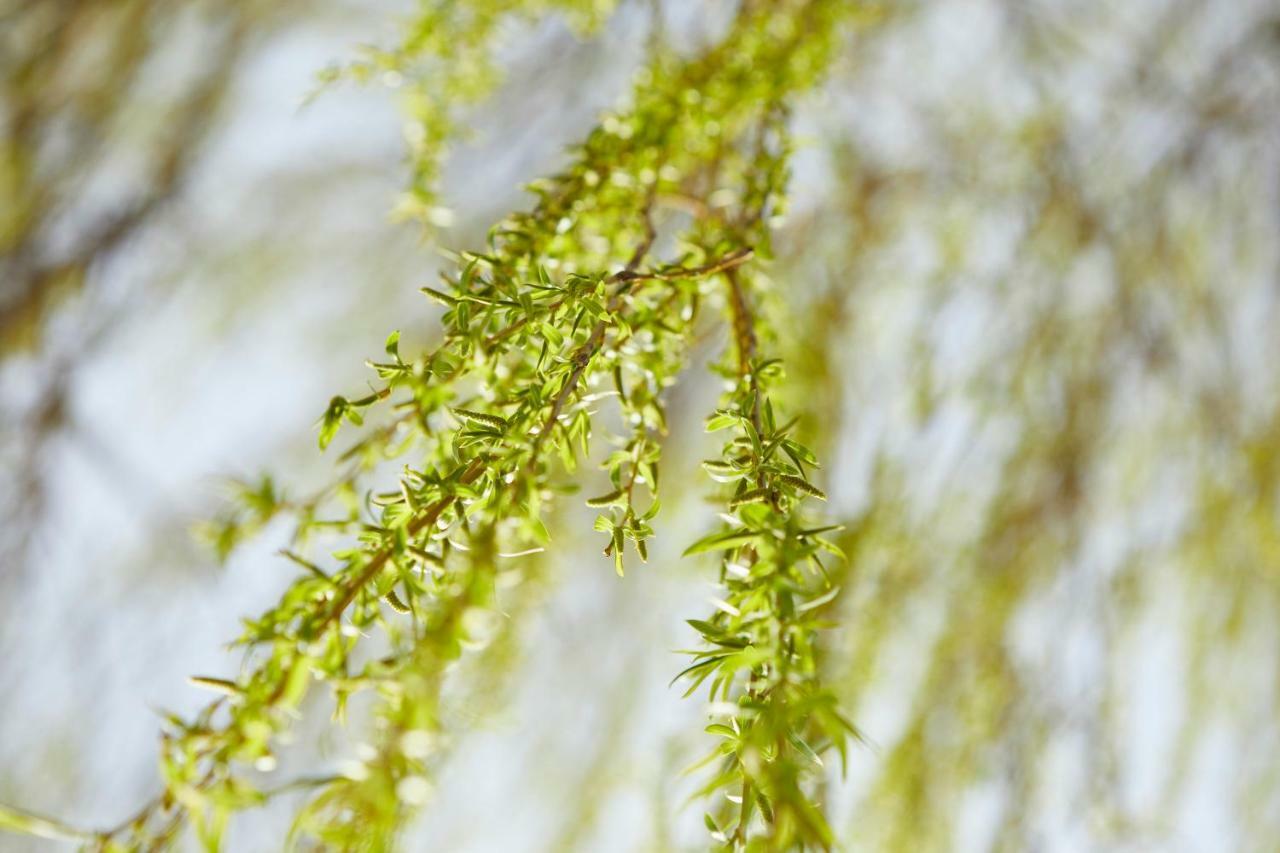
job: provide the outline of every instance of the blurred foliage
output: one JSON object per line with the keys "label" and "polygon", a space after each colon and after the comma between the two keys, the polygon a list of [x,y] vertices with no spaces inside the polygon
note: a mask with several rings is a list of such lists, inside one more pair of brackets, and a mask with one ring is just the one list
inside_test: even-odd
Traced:
{"label": "blurred foliage", "polygon": [[465,109],[490,95],[501,79],[495,43],[516,24],[534,22],[555,12],[564,16],[578,33],[586,34],[597,28],[613,9],[617,0],[493,0],[470,3],[449,2],[421,4],[402,24],[405,34],[402,42],[391,49],[364,47],[362,58],[347,65],[334,67],[321,74],[321,82],[332,83],[346,78],[360,82],[378,81],[401,92],[401,106],[406,115],[411,173],[410,187],[395,209],[399,216],[439,227],[453,224],[453,212],[437,203],[442,160],[450,147],[466,129],[460,117]]}
{"label": "blurred foliage", "polygon": [[[244,624],[245,669],[236,677],[192,680],[223,695],[193,719],[169,718],[163,745],[164,794],[89,844],[112,850],[167,846],[189,825],[208,847],[218,847],[229,816],[286,791],[306,791],[291,840],[302,848],[388,850],[427,801],[453,742],[441,700],[454,663],[476,648],[509,648],[513,627],[496,613],[496,589],[520,591],[550,542],[549,508],[579,488],[584,461],[601,460],[608,490],[586,499],[618,574],[642,560],[667,507],[686,497],[660,476],[664,453],[692,424],[670,419],[668,399],[707,338],[728,343],[711,368],[726,389],[703,423],[726,441],[704,465],[722,522],[684,553],[719,555],[714,611],[688,621],[701,639],[680,679],[708,701],[710,746],[699,796],[712,846],[723,850],[1040,848],[1057,832],[1088,847],[1168,843],[1212,734],[1225,725],[1248,755],[1228,797],[1239,849],[1270,849],[1280,828],[1274,688],[1255,683],[1274,667],[1280,525],[1280,396],[1275,197],[1280,78],[1274,9],[1253,2],[1222,18],[1210,2],[1167,2],[1073,14],[1048,4],[986,3],[988,29],[1008,40],[993,73],[1013,75],[1009,88],[916,92],[904,77],[896,82],[922,119],[912,144],[875,144],[876,123],[862,114],[886,81],[864,78],[878,51],[914,27],[940,26],[929,10],[828,0],[742,0],[707,45],[675,48],[657,25],[629,96],[575,147],[564,170],[530,184],[534,205],[501,221],[425,295],[443,305],[443,337],[432,350],[402,354],[398,332],[388,338],[368,394],[334,397],[319,421],[321,449],[352,432],[330,486],[294,499],[268,478],[244,486],[239,504],[205,530],[222,556],[281,514],[294,518],[296,579],[276,605]],[[494,45],[506,20],[566,13],[583,34],[605,25],[612,3],[423,2],[403,42],[347,69],[404,88],[413,168],[407,213],[443,224],[436,186],[447,144],[463,132],[463,110],[497,85]],[[375,696],[373,739],[335,774],[260,785],[307,694],[326,685],[340,717],[354,695]],[[1168,711],[1174,730],[1155,800],[1135,797],[1133,684],[1152,625],[1184,647],[1187,666]],[[801,115],[820,127],[823,183],[804,208],[787,209]],[[8,810],[9,827],[76,835],[59,823]],[[841,482],[815,483],[819,459],[837,459]],[[842,527],[808,514],[827,495]],[[972,828],[985,795],[999,804],[985,827]]]}
{"label": "blurred foliage", "polygon": [[[1276,302],[1274,105],[1280,92],[1274,10],[1255,3],[1219,18],[1212,3],[1176,2],[1076,15],[1044,5],[992,4],[1013,58],[994,67],[1027,85],[1026,99],[1003,109],[965,97],[936,113],[917,105],[944,158],[878,151],[854,130],[830,151],[842,189],[789,229],[781,250],[791,278],[815,282],[790,309],[800,394],[843,392],[855,424],[860,412],[878,413],[882,431],[868,457],[870,492],[842,544],[851,557],[832,577],[848,590],[827,672],[854,721],[880,706],[908,709],[876,734],[884,752],[856,794],[844,833],[855,849],[953,849],[986,795],[999,805],[971,843],[1000,850],[1075,843],[1089,848],[1178,843],[1179,816],[1198,808],[1194,768],[1212,756],[1209,732],[1223,725],[1247,742],[1275,716],[1274,692],[1257,684],[1277,614],[1274,540],[1280,518],[1274,463],[1280,398]],[[1228,849],[1269,849],[1275,836],[1277,795],[1270,744],[1223,796],[1234,834]],[[1179,644],[1188,664],[1158,713],[1134,707],[1152,639]],[[1161,791],[1142,799],[1137,731],[1169,726],[1159,757]],[[875,318],[886,316],[888,278],[912,323],[881,333]],[[950,456],[951,480],[938,482],[937,455]],[[1124,35],[1123,63],[1103,58]]]}
{"label": "blurred foliage", "polygon": [[[180,188],[218,112],[231,78],[250,43],[270,31],[288,4],[227,0],[178,4],[145,0],[112,0],[90,4],[67,2],[7,2],[0,9],[0,222],[0,344],[5,352],[38,344],[50,312],[59,300],[83,286],[89,269],[140,230]],[[184,34],[195,29],[200,49],[190,51]]]}
{"label": "blurred foliage", "polygon": [[[28,559],[28,545],[46,510],[47,488],[43,466],[54,437],[78,431],[67,406],[76,372],[92,361],[96,347],[133,304],[121,294],[142,289],[133,283],[105,289],[103,272],[128,245],[142,238],[184,188],[200,160],[237,74],[252,50],[287,19],[295,4],[231,0],[200,0],[179,4],[149,0],[89,2],[0,2],[0,360],[32,362],[39,386],[33,393],[5,394],[0,400],[0,456],[13,471],[0,496],[9,523],[0,544],[0,588],[17,581]],[[79,300],[89,319],[69,324],[60,309]],[[92,435],[78,436],[92,446]]]}

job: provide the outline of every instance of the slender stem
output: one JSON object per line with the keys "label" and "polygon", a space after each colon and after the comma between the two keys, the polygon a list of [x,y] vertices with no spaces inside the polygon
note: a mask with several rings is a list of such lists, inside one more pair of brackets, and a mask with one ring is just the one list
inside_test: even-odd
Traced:
{"label": "slender stem", "polygon": [[757,355],[758,341],[755,329],[755,319],[751,309],[748,296],[740,281],[736,268],[725,269],[725,277],[729,285],[729,300],[738,355],[738,365],[739,375],[750,383],[753,394],[751,413],[752,423],[758,433],[762,432],[762,422],[760,412],[760,397],[759,388],[752,365]]}

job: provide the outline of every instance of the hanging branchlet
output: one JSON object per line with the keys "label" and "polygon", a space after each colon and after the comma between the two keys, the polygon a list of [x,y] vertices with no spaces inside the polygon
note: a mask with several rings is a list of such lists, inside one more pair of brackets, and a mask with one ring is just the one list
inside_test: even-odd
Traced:
{"label": "hanging branchlet", "polygon": [[[731,344],[720,370],[730,391],[707,422],[707,431],[730,433],[719,457],[703,464],[709,476],[726,487],[724,526],[690,546],[684,555],[720,554],[719,591],[709,618],[688,620],[707,646],[691,653],[695,660],[675,679],[688,678],[687,697],[706,685],[713,722],[706,730],[721,740],[703,763],[714,765],[714,775],[700,793],[722,797],[704,819],[713,839],[726,850],[831,849],[835,840],[816,795],[825,753],[835,749],[844,765],[853,725],[838,712],[836,698],[820,679],[817,648],[822,608],[838,596],[823,563],[824,556],[844,558],[838,547],[822,535],[838,528],[811,520],[801,505],[808,499],[827,499],[809,475],[818,465],[815,454],[794,437],[795,420],[778,420],[768,391],[784,376],[780,360],[761,356],[761,342],[770,332],[753,307],[765,278],[746,268],[734,268],[722,276]],[[700,238],[711,245],[747,241],[767,248],[770,223],[784,211],[790,149],[787,99],[780,97],[766,103],[751,134],[738,146],[720,151],[721,169],[736,170],[746,204],[702,217]]]}
{"label": "hanging branchlet", "polygon": [[814,454],[790,435],[794,422],[778,423],[767,388],[782,376],[779,362],[756,355],[755,321],[737,274],[728,276],[738,362],[723,369],[737,378],[721,407],[707,422],[708,431],[730,433],[719,458],[703,464],[712,477],[730,488],[723,527],[688,547],[686,556],[709,552],[720,554],[719,595],[711,601],[715,611],[707,618],[688,621],[706,644],[680,676],[689,679],[688,696],[705,684],[714,722],[706,728],[721,741],[705,760],[716,769],[703,794],[723,793],[723,805],[705,817],[713,838],[730,850],[774,850],[808,846],[829,850],[835,841],[814,795],[815,781],[823,772],[823,754],[834,749],[845,762],[848,738],[857,731],[837,710],[835,697],[820,681],[816,651],[822,608],[837,596],[823,563],[824,555],[844,558],[837,546],[822,535],[838,528],[812,522],[801,507],[808,498],[826,499],[822,491],[810,481],[808,471],[818,466]]}

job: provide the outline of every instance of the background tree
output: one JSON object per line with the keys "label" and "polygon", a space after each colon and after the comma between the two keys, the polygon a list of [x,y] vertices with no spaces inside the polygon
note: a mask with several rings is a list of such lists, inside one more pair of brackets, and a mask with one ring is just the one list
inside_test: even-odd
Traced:
{"label": "background tree", "polygon": [[[1261,2],[1223,13],[1192,2],[1072,10],[959,3],[914,10],[798,0],[733,6],[696,24],[672,10],[573,4],[424,4],[398,48],[370,52],[352,71],[404,86],[413,155],[411,193],[399,210],[446,222],[438,158],[464,120],[456,108],[493,89],[492,39],[547,11],[590,33],[646,19],[645,55],[626,95],[533,191],[530,211],[507,217],[426,292],[443,305],[444,337],[407,350],[393,334],[369,392],[334,398],[321,421],[322,446],[358,427],[339,452],[340,478],[299,499],[264,479],[246,486],[243,506],[206,530],[226,549],[289,514],[289,553],[301,577],[246,628],[243,674],[198,681],[229,694],[193,717],[173,718],[161,753],[168,794],[94,843],[163,844],[189,825],[214,844],[229,813],[279,795],[298,835],[340,847],[440,841],[451,790],[480,791],[439,778],[511,682],[547,680],[551,643],[534,620],[549,589],[572,603],[575,588],[535,548],[562,556],[584,521],[559,494],[586,478],[585,458],[605,465],[586,499],[627,595],[598,592],[593,562],[572,578],[602,618],[594,637],[613,637],[681,548],[722,554],[711,618],[688,611],[688,591],[668,597],[646,636],[669,648],[681,617],[693,615],[691,678],[712,718],[706,833],[726,848],[1107,845],[1216,841],[1251,850],[1275,834],[1271,691],[1258,685],[1274,654],[1275,425],[1274,11]],[[547,845],[622,845],[610,794],[637,785],[626,769],[656,706],[622,692],[585,766],[571,761],[583,791]],[[311,718],[334,706],[371,739],[279,767],[292,708]],[[709,473],[725,523],[702,538],[671,511]],[[712,393],[686,366],[710,362],[727,390],[705,427],[730,436],[721,453],[698,437]],[[556,672],[596,679],[623,660],[591,645]],[[686,843],[664,791],[647,842],[658,848]],[[827,495],[840,535],[801,513]],[[526,770],[539,767],[517,735],[506,742]],[[835,461],[820,490],[812,469],[818,457]],[[692,757],[691,739],[674,737],[676,765]],[[823,758],[847,749],[848,775]],[[845,743],[855,723],[873,746]]]}

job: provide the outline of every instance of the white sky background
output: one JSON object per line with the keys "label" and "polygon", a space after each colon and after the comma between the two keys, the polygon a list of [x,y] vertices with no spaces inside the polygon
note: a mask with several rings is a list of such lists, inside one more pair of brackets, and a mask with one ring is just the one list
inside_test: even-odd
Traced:
{"label": "white sky background", "polygon": [[[198,176],[162,222],[100,272],[107,287],[139,277],[162,281],[76,378],[71,406],[86,438],[59,440],[48,470],[53,496],[26,578],[0,629],[0,799],[90,825],[113,824],[156,790],[157,707],[191,714],[208,699],[184,680],[190,674],[229,675],[238,662],[222,645],[238,633],[238,617],[265,609],[291,577],[292,565],[271,555],[285,532],[274,528],[221,568],[185,539],[185,525],[215,507],[218,477],[269,471],[300,492],[324,474],[312,427],[329,396],[360,388],[388,330],[399,327],[407,350],[431,341],[435,309],[416,290],[434,278],[433,253],[385,217],[404,181],[399,118],[383,91],[338,89],[299,110],[318,70],[387,32],[384,9],[365,6],[309,15],[267,44],[239,78],[229,121],[215,136]],[[693,640],[681,620],[699,614],[710,587],[673,558],[701,523],[696,515],[667,509],[651,564],[619,581],[590,542],[552,565],[547,601],[524,625],[525,664],[508,706],[475,718],[407,849],[473,852],[552,849],[565,803],[581,797],[582,776],[622,695],[631,698],[612,766],[620,779],[579,846],[586,851],[652,850],[656,789],[678,804],[690,791],[687,781],[668,782],[701,747],[699,707],[666,685],[681,659],[668,652]],[[862,62],[858,85],[802,115],[802,126],[814,136],[852,123],[861,146],[904,169],[935,157],[928,124],[947,103],[1008,124],[1032,103],[1031,85],[1002,51],[1001,20],[992,2],[956,0],[940,3]],[[444,186],[460,217],[454,233],[474,245],[490,220],[525,200],[514,187],[548,169],[625,87],[643,44],[644,16],[632,7],[593,44],[576,45],[558,24],[515,39],[507,51],[514,81],[545,74],[544,96],[532,103],[514,86],[478,115],[481,136],[452,161]],[[982,464],[1007,452],[1007,437],[975,425],[976,415],[959,405],[923,430],[889,403],[852,414],[828,479],[835,509],[850,512],[865,504],[870,460],[880,451],[920,460],[922,501],[968,482],[980,494]],[[1181,709],[1180,590],[1173,590],[1132,641],[1129,798],[1152,799]],[[1073,119],[1113,141],[1116,156],[1150,149],[1176,115],[1115,119],[1105,100],[1109,76],[1120,73],[1149,1],[1112,15],[1098,2],[1096,60],[1054,90],[1070,93]],[[1018,625],[1028,659],[1085,681],[1099,664],[1087,605],[1114,554],[1102,540],[1074,588],[1051,591]],[[1232,817],[1224,801],[1245,743],[1226,726],[1209,736],[1165,849],[1230,849]],[[919,319],[910,291],[887,289],[867,301],[875,311],[848,382],[855,398],[874,401],[901,378],[895,331]],[[976,294],[954,302],[937,321],[939,348],[958,380],[977,368],[996,306]],[[1044,850],[1089,849],[1089,822],[1071,813],[1070,780],[1044,807]],[[237,822],[228,850],[277,851],[289,817],[287,803]],[[956,848],[980,850],[1000,809],[999,793],[976,792]],[[887,689],[857,722],[887,751],[905,700]],[[989,236],[975,251],[977,271],[998,272],[1013,229],[998,211],[981,211]],[[1211,44],[1269,8],[1264,2],[1227,3],[1198,37]],[[821,154],[810,150],[797,161],[797,205],[822,195],[831,178]],[[1156,539],[1177,523],[1176,495],[1161,512],[1133,522]],[[1267,359],[1266,331],[1242,319],[1242,357]],[[1065,780],[1081,773],[1080,748],[1066,739],[1053,756]],[[671,29],[715,27],[687,4],[671,3]],[[701,811],[681,810],[675,836],[700,844]],[[850,792],[868,780],[878,756],[855,751]],[[702,410],[714,388],[702,383],[674,402],[677,409]],[[931,261],[905,248],[896,273],[921,276]],[[927,606],[913,615],[926,639],[933,623]],[[300,727],[300,742],[323,729],[323,718]],[[1188,49],[1187,74],[1197,75],[1196,58],[1214,51]],[[1257,649],[1276,648],[1274,632],[1258,632]],[[22,383],[21,364],[0,374],[11,386]],[[0,835],[0,850],[47,849],[30,847]],[[351,744],[336,743],[324,762],[340,760]],[[908,645],[901,650],[904,684],[911,684]]]}

